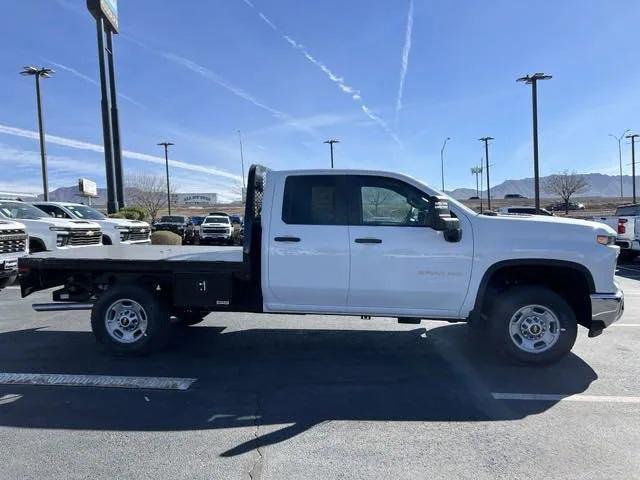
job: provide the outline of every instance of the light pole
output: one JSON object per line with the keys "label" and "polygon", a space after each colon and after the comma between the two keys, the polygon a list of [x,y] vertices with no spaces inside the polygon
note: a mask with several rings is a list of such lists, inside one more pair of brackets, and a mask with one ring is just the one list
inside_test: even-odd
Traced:
{"label": "light pole", "polygon": [[441,162],[441,172],[442,188],[443,193],[445,189],[444,176],[444,152],[447,142],[451,139],[450,137],[446,137],[444,141],[440,152]]}
{"label": "light pole", "polygon": [[632,162],[632,189],[633,199],[632,203],[635,204],[636,202],[636,186],[635,163],[635,139],[640,137],[640,134],[630,134],[625,136],[631,140]]}
{"label": "light pole", "polygon": [[488,210],[491,210],[491,204],[490,183],[490,178],[489,171],[490,167],[489,162],[489,157],[488,142],[495,139],[489,136],[486,136],[479,139],[480,141],[484,142],[485,150],[486,173],[487,183],[487,206]]}
{"label": "light pole", "polygon": [[476,166],[471,168],[471,172],[476,178],[476,188],[477,196],[480,201],[480,211],[482,214],[482,198],[480,192],[479,180],[482,176],[483,171],[483,167],[481,166]]}
{"label": "light pole", "polygon": [[623,175],[622,158],[621,141],[630,130],[626,129],[621,136],[618,137],[612,134],[608,135],[612,137],[617,141],[618,147],[619,160],[620,176],[620,194],[621,200],[623,197]]}
{"label": "light pole", "polygon": [[242,184],[243,190],[246,188],[245,179],[244,158],[243,157],[243,148],[241,132],[240,130],[237,130],[239,142],[240,154],[241,163],[242,175]]}
{"label": "light pole", "polygon": [[171,206],[170,185],[169,176],[168,153],[168,147],[175,145],[172,143],[167,141],[156,144],[159,146],[163,146],[165,154],[166,174],[167,192],[168,214],[171,215]]}
{"label": "light pole", "polygon": [[330,146],[330,150],[331,166],[332,170],[334,167],[334,162],[333,145],[336,143],[340,143],[340,141],[339,140],[331,139],[324,142],[325,144],[329,144]]}
{"label": "light pole", "polygon": [[535,205],[536,213],[539,213],[540,207],[539,169],[538,154],[538,133],[537,110],[537,82],[540,80],[547,80],[553,77],[550,75],[546,75],[543,73],[535,73],[532,75],[528,75],[521,77],[516,80],[518,82],[523,82],[532,86],[532,103],[533,125],[533,145],[534,167],[534,183]]}
{"label": "light pole", "polygon": [[40,86],[40,78],[48,78],[56,72],[51,69],[43,67],[39,68],[32,66],[25,66],[19,74],[26,76],[35,76],[37,108],[41,161],[42,178],[43,186],[43,196],[45,202],[49,200],[48,186],[47,166],[44,131],[42,113],[42,106]]}

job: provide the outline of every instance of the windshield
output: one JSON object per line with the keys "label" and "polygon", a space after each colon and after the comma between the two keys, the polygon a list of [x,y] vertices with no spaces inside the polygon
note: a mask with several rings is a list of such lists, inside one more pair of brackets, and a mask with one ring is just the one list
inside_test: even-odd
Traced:
{"label": "windshield", "polygon": [[8,218],[15,219],[34,219],[47,218],[50,216],[43,211],[31,205],[18,202],[0,202],[0,214]]}
{"label": "windshield", "polygon": [[616,215],[621,216],[635,216],[638,209],[638,207],[633,205],[630,206],[618,207],[616,211]]}
{"label": "windshield", "polygon": [[197,216],[193,217],[191,217],[191,222],[195,225],[197,226],[202,224],[205,217]]}
{"label": "windshield", "polygon": [[82,205],[67,205],[66,208],[71,211],[74,216],[80,219],[98,220],[102,220],[106,218],[102,213],[90,207]]}
{"label": "windshield", "polygon": [[180,216],[163,216],[159,219],[161,223],[184,223],[184,217]]}
{"label": "windshield", "polygon": [[229,224],[229,218],[225,216],[214,216],[210,217],[207,217],[204,221],[204,223],[222,223]]}

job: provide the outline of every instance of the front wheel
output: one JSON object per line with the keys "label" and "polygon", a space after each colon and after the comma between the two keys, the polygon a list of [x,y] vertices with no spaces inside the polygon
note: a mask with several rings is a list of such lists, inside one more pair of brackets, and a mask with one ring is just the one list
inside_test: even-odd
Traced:
{"label": "front wheel", "polygon": [[153,293],[139,286],[131,284],[125,284],[118,286],[113,286],[100,296],[93,307],[91,315],[92,330],[97,340],[111,353],[123,355],[141,355],[149,353],[162,347],[166,344],[170,331],[170,324],[168,312],[161,300]]}
{"label": "front wheel", "polygon": [[577,334],[577,321],[573,309],[562,297],[547,288],[532,286],[512,287],[500,293],[492,306],[489,316],[489,324],[493,341],[497,348],[511,358],[520,362],[539,365],[553,363],[567,354],[574,345]]}

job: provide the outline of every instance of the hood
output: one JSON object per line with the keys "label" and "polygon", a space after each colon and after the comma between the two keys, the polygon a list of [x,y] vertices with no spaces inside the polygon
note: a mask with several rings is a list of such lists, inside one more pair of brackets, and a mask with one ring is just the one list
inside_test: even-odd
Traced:
{"label": "hood", "polygon": [[609,235],[616,235],[616,232],[610,227],[602,223],[580,219],[552,216],[548,216],[508,214],[495,216],[477,215],[477,219],[486,224],[498,229],[503,229],[510,232],[512,231],[521,234],[539,234],[543,236],[556,232],[562,236],[573,234],[583,234],[588,232],[594,235],[602,234]]}
{"label": "hood", "polygon": [[149,224],[147,222],[136,220],[127,219],[111,218],[107,218],[97,222],[103,225],[114,226],[132,227],[145,228],[149,228]]}
{"label": "hood", "polygon": [[44,217],[37,219],[21,219],[21,221],[28,225],[36,223],[42,225],[48,225],[52,227],[84,229],[88,228],[91,229],[101,230],[100,225],[91,221],[70,219],[66,219],[51,217]]}
{"label": "hood", "polygon": [[0,231],[16,229],[24,229],[26,228],[24,224],[10,220],[6,220],[2,219],[0,221]]}

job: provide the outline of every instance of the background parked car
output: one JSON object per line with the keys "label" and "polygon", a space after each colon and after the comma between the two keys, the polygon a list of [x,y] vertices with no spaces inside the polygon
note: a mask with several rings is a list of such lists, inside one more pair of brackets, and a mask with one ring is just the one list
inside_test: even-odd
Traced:
{"label": "background parked car", "polygon": [[[536,211],[535,207],[525,206],[516,206],[512,207],[501,207],[496,210],[497,213],[506,214],[517,214],[536,215]],[[545,216],[552,216],[553,214],[544,208],[540,208],[538,215]]]}
{"label": "background parked car", "polygon": [[223,243],[229,245],[233,244],[234,240],[232,232],[234,231],[228,215],[224,213],[218,213],[207,216],[204,220],[201,226],[200,233],[200,244],[213,243]]}
{"label": "background parked car", "polygon": [[150,244],[150,236],[151,230],[149,224],[142,221],[117,218],[109,218],[94,208],[81,204],[65,202],[32,202],[33,205],[53,217],[59,218],[89,220],[100,225],[102,229],[102,241],[104,245],[135,244]]}
{"label": "background parked car", "polygon": [[[585,210],[586,206],[582,203],[578,203],[570,202],[568,204],[568,210],[572,211],[581,210]],[[565,209],[565,205],[563,202],[559,202],[546,207],[551,211],[564,211]]]}
{"label": "background parked car", "polygon": [[181,215],[167,215],[161,217],[153,226],[153,231],[169,231],[179,235],[182,239],[183,243],[187,243],[192,240],[194,233],[193,226],[190,221],[189,217]]}
{"label": "background parked car", "polygon": [[529,198],[521,194],[515,193],[509,193],[504,195],[504,199],[526,199]]}

